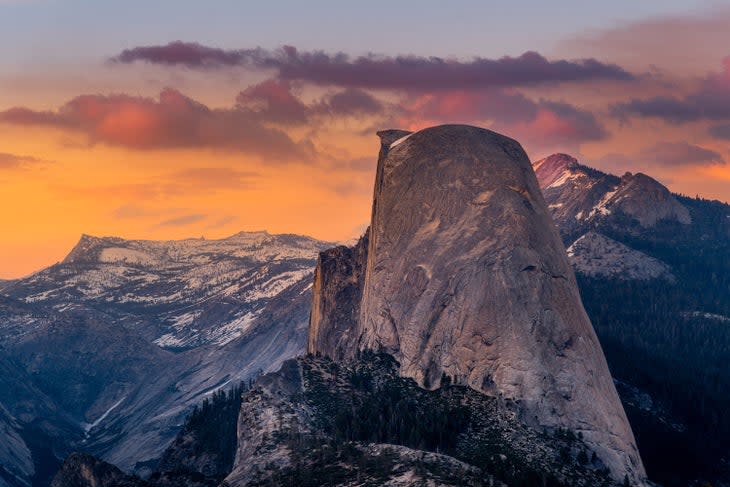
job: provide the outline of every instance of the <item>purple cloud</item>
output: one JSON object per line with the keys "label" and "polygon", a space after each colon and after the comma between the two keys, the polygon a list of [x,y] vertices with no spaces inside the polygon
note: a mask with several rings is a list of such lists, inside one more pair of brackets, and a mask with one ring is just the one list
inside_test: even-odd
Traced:
{"label": "purple cloud", "polygon": [[723,60],[723,68],[721,72],[711,74],[704,79],[689,93],[683,96],[658,96],[645,99],[634,98],[627,102],[616,104],[611,108],[612,115],[627,121],[632,115],[647,118],[657,118],[672,123],[678,124],[703,120],[730,120],[730,57]]}
{"label": "purple cloud", "polygon": [[355,88],[430,91],[464,89],[469,90],[509,86],[527,86],[545,83],[586,81],[600,79],[625,81],[634,80],[635,76],[617,65],[604,63],[592,58],[576,60],[549,60],[536,52],[527,52],[517,57],[506,56],[498,59],[476,58],[467,61],[419,56],[384,56],[368,55],[353,58],[343,53],[330,54],[323,51],[301,51],[289,45],[273,51],[262,49],[223,50],[192,43],[176,41],[163,46],[145,46],[126,50],[110,60],[116,63],[129,63],[140,61],[156,64],[178,65],[196,69],[227,66],[239,66],[276,71],[280,80],[308,82],[319,85]]}
{"label": "purple cloud", "polygon": [[680,142],[662,142],[642,151],[639,157],[656,165],[667,167],[702,166],[706,166],[719,164],[724,165],[726,160],[717,152],[684,141]]}
{"label": "purple cloud", "polygon": [[301,124],[306,122],[309,108],[293,94],[290,83],[271,79],[249,87],[240,93],[237,98],[237,106],[244,111],[248,111],[265,120],[285,125]]}
{"label": "purple cloud", "polygon": [[344,90],[333,94],[326,98],[315,110],[336,115],[362,115],[373,114],[381,112],[384,107],[382,103],[370,94],[363,90],[352,88],[348,88]]}
{"label": "purple cloud", "polygon": [[495,89],[477,92],[455,91],[446,93],[426,94],[414,97],[400,106],[396,121],[396,126],[415,128],[441,123],[482,123],[488,120],[493,121],[492,128],[510,135],[537,147],[550,147],[555,149],[560,146],[574,149],[579,143],[606,138],[607,133],[602,125],[591,112],[583,110],[567,103],[544,100],[535,101],[514,90]]}
{"label": "purple cloud", "polygon": [[709,130],[709,134],[717,138],[726,140],[730,140],[730,124],[724,124],[720,125],[711,126]]}
{"label": "purple cloud", "polygon": [[254,55],[254,51],[241,51],[207,47],[197,43],[188,43],[180,41],[175,41],[163,46],[143,46],[125,50],[110,60],[114,62],[121,63],[129,63],[140,60],[157,64],[174,65],[181,65],[198,68],[217,66],[232,66],[246,63],[248,59]]}

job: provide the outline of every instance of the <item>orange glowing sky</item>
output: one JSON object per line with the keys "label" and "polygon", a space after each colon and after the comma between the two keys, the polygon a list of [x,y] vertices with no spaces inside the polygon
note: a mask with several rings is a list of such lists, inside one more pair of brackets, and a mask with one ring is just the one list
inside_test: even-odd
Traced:
{"label": "orange glowing sky", "polygon": [[[439,123],[468,123],[493,128],[518,139],[534,160],[557,151],[572,153],[585,163],[609,172],[644,171],[680,193],[730,201],[730,72],[730,10],[681,5],[666,12],[642,12],[639,17],[610,23],[566,21],[562,33],[535,30],[539,44],[528,46],[523,35],[501,51],[479,25],[451,26],[449,32],[470,47],[459,51],[457,43],[448,44],[449,52],[430,49],[429,32],[416,32],[424,42],[395,49],[365,38],[340,45],[332,39],[345,34],[335,30],[320,51],[301,41],[296,48],[284,47],[292,37],[252,39],[221,27],[220,38],[178,15],[182,31],[162,24],[156,37],[138,26],[127,30],[105,17],[114,32],[103,42],[95,43],[91,33],[56,32],[55,24],[40,21],[62,2],[32,2],[0,2],[0,26],[12,39],[0,68],[0,224],[0,278],[16,278],[62,259],[82,234],[142,239],[221,238],[243,230],[306,234],[334,242],[359,236],[369,218],[373,177],[379,143],[373,132],[384,127],[416,129]],[[37,20],[33,41],[15,24]],[[105,14],[97,5],[87,20],[90,26]],[[139,35],[139,42],[122,39],[121,32]],[[474,51],[478,41],[491,46],[482,53]],[[303,21],[302,32],[319,29]],[[70,54],[58,47],[67,37]],[[270,30],[281,33],[285,26],[273,23]],[[425,19],[412,19],[414,29]],[[429,22],[439,22],[436,10]],[[78,8],[85,2],[68,2]]]}

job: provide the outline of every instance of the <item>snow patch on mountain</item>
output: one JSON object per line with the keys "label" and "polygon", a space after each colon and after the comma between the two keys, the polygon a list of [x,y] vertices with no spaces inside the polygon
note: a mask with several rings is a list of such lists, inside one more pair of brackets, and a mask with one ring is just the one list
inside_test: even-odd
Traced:
{"label": "snow patch on mountain", "polygon": [[583,176],[579,173],[575,173],[566,171],[557,179],[548,186],[550,188],[557,188],[562,186],[571,181],[573,181],[581,178]]}
{"label": "snow patch on mountain", "polygon": [[154,257],[142,251],[133,249],[118,247],[111,247],[102,250],[99,259],[100,262],[111,263],[119,262],[127,264],[150,265],[155,263]]}
{"label": "snow patch on mountain", "polygon": [[688,209],[663,185],[647,175],[640,173],[635,174],[627,173],[621,178],[580,164],[576,159],[564,154],[554,154],[533,164],[541,189],[554,219],[564,232],[572,234],[587,230],[586,224],[597,224],[609,221],[619,215],[629,216],[645,228],[653,227],[661,220],[690,224],[691,220]]}
{"label": "snow patch on mountain", "polygon": [[596,214],[604,215],[610,215],[612,211],[608,209],[607,206],[614,196],[616,194],[617,190],[606,192],[601,199],[591,210],[588,215],[588,219],[592,217]]}
{"label": "snow patch on mountain", "polygon": [[[161,347],[174,349],[189,348],[207,344],[225,344],[245,333],[251,322],[276,296],[298,284],[311,279],[318,253],[333,244],[306,237],[286,234],[274,235],[265,232],[242,232],[220,240],[190,239],[174,241],[126,240],[120,238],[83,236],[63,262],[10,284],[6,290],[9,295],[26,303],[39,303],[58,310],[65,309],[75,302],[118,317],[122,325],[145,328],[144,333],[150,341]],[[150,317],[147,325],[138,319],[140,315]]]}
{"label": "snow patch on mountain", "polygon": [[395,140],[393,143],[390,144],[389,148],[392,149],[396,147],[405,141],[414,134],[412,133]]}
{"label": "snow patch on mountain", "polygon": [[87,434],[96,427],[104,421],[114,409],[115,409],[126,399],[126,395],[116,402],[101,415],[101,416],[91,423],[83,423],[82,426],[86,434]]}
{"label": "snow patch on mountain", "polygon": [[300,269],[300,270],[285,272],[272,277],[262,284],[254,287],[243,295],[246,300],[253,301],[257,301],[263,299],[270,298],[277,295],[284,290],[307,277],[311,277],[313,273],[313,269]]}
{"label": "snow patch on mountain", "polygon": [[685,318],[689,319],[698,318],[721,323],[725,323],[730,324],[730,317],[718,314],[700,311],[694,311],[690,312],[683,312],[682,315]]}

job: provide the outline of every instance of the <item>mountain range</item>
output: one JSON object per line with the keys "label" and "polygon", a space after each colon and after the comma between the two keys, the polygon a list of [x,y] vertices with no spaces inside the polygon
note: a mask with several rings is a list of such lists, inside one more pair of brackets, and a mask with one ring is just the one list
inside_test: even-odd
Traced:
{"label": "mountain range", "polygon": [[[294,445],[345,465],[360,465],[364,480],[420,477],[447,485],[477,485],[478,479],[511,485],[539,474],[555,479],[595,482],[607,460],[590,458],[597,441],[576,433],[569,420],[547,438],[535,426],[555,417],[537,407],[538,423],[513,420],[532,407],[509,402],[505,396],[530,397],[512,375],[485,374],[493,360],[487,345],[480,364],[451,349],[458,339],[446,332],[454,321],[449,303],[463,296],[473,276],[448,267],[434,279],[438,253],[449,248],[450,261],[465,249],[456,244],[464,234],[478,242],[513,236],[525,215],[506,220],[479,217],[492,198],[489,188],[476,194],[466,213],[447,209],[473,183],[462,174],[452,174],[441,184],[407,171],[408,154],[424,144],[433,145],[416,157],[426,160],[455,156],[454,134],[390,131],[382,135],[381,163],[373,215],[388,211],[353,248],[297,236],[242,233],[223,240],[139,241],[84,236],[64,261],[20,280],[0,282],[0,430],[8,440],[0,448],[0,486],[47,485],[67,454],[80,449],[121,467],[120,471],[87,455],[70,456],[55,484],[60,486],[81,469],[97,470],[125,482],[137,482],[121,472],[152,475],[154,485],[192,485],[193,476],[215,486],[227,475],[245,478],[240,461],[234,465],[231,447],[243,451],[253,443],[279,453]],[[649,479],[671,487],[706,481],[725,486],[730,482],[730,400],[726,365],[730,352],[730,205],[674,194],[656,180],[642,174],[615,176],[593,169],[562,153],[532,163],[536,178],[535,188],[511,183],[497,201],[523,202],[503,214],[521,215],[522,207],[540,208],[539,189],[558,232],[557,256],[566,248],[583,304],[570,300],[572,309],[586,309],[613,377],[611,387],[618,391]],[[467,454],[484,443],[432,440],[433,430],[403,426],[378,432],[357,430],[353,417],[326,417],[328,405],[349,402],[352,413],[367,418],[401,404],[407,412],[403,425],[415,420],[458,433],[466,428],[481,431],[479,438],[509,438],[509,452],[502,441],[487,461]],[[559,257],[546,257],[545,237],[526,236],[527,251],[487,262],[491,266],[523,265],[514,276],[505,270],[503,279],[527,279],[521,289],[552,271]],[[309,455],[298,457],[294,471],[274,453],[274,470],[257,481],[313,476],[319,464]],[[275,372],[286,360],[302,354],[308,346],[311,354],[260,380],[242,398],[220,399],[220,393],[265,372]],[[424,184],[425,199],[381,197],[396,173],[405,185]],[[221,448],[202,441],[223,426],[239,434],[212,475],[210,458],[221,458]],[[279,422],[239,423],[265,413],[294,420],[303,431],[294,435]],[[400,301],[430,302],[410,316],[382,299],[403,291]],[[456,399],[494,412],[491,424],[472,412],[461,418]],[[347,438],[355,450],[314,448],[303,429],[333,445]],[[377,355],[358,358],[353,342],[394,355],[398,362]],[[442,424],[412,398],[442,415],[455,417],[454,423]],[[522,156],[507,143],[498,143],[509,161]],[[430,256],[427,263],[398,262],[397,256]],[[391,215],[396,211],[425,217],[423,222]],[[537,369],[554,378],[560,375],[541,361]],[[398,323],[417,324],[415,334],[399,328]],[[506,347],[519,357],[523,340]],[[641,481],[641,468],[635,467],[627,477]],[[190,411],[207,399],[205,414]],[[553,467],[562,458],[571,474]],[[378,319],[367,326],[363,312]],[[392,260],[369,262],[380,254]],[[566,354],[557,347],[549,356]],[[277,434],[286,441],[270,443]],[[440,293],[452,301],[437,301]],[[361,409],[370,402],[376,410]]]}
{"label": "mountain range", "polygon": [[149,473],[193,406],[212,393],[278,367],[283,360],[303,352],[311,297],[311,279],[318,252],[331,244],[304,237],[256,232],[238,234],[222,240],[140,241],[84,236],[63,261],[25,278],[5,283],[0,300],[0,345],[2,349],[5,387],[0,388],[1,423],[12,440],[0,453],[0,464],[8,466],[0,481],[10,485],[44,484],[69,452],[83,449],[109,460],[130,472]]}

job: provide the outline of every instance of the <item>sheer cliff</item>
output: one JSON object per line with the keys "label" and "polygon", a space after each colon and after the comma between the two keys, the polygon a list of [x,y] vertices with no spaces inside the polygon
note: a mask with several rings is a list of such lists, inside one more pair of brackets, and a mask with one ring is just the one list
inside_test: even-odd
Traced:
{"label": "sheer cliff", "polygon": [[[527,424],[551,428],[566,428],[579,434],[608,467],[615,478],[640,483],[645,475],[631,430],[617,394],[602,351],[580,299],[574,275],[527,156],[517,142],[493,132],[469,126],[445,125],[410,133],[399,131],[382,132],[364,275],[355,279],[354,251],[341,255],[343,274],[327,272],[333,265],[321,256],[317,274],[328,278],[318,288],[333,291],[341,282],[363,282],[347,304],[356,315],[347,327],[333,328],[345,311],[343,301],[329,308],[320,306],[310,321],[309,352],[336,357],[352,358],[365,349],[392,354],[400,364],[400,373],[426,388],[436,388],[444,377],[487,394],[521,401],[520,415]],[[337,315],[322,312],[335,309]]]}

